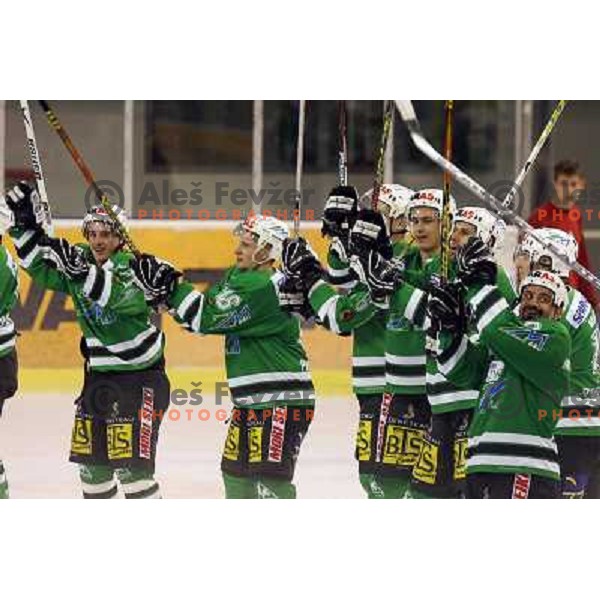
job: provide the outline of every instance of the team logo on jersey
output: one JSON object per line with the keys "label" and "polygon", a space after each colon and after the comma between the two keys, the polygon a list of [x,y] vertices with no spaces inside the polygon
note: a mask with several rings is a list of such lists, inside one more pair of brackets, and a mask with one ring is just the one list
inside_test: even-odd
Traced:
{"label": "team logo on jersey", "polygon": [[506,380],[500,380],[486,386],[485,390],[479,401],[479,406],[480,410],[484,410],[497,407],[494,401],[498,396],[506,387]]}
{"label": "team logo on jersey", "polygon": [[493,383],[499,380],[504,370],[505,366],[504,362],[499,360],[494,360],[490,362],[486,378],[486,383]]}
{"label": "team logo on jersey", "polygon": [[230,289],[225,289],[215,296],[215,303],[218,309],[223,311],[238,307],[241,303],[241,297]]}
{"label": "team logo on jersey", "polygon": [[516,339],[525,343],[531,348],[537,351],[542,351],[551,336],[528,328],[512,328],[510,329],[504,329],[505,333]]}
{"label": "team logo on jersey", "polygon": [[222,329],[228,329],[232,328],[237,327],[250,320],[252,316],[252,313],[248,305],[244,305],[242,308],[229,315],[226,316],[216,323],[216,327]]}

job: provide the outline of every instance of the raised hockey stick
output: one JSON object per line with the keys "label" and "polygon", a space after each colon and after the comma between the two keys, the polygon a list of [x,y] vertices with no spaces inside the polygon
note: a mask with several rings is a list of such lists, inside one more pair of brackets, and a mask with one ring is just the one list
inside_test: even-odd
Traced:
{"label": "raised hockey stick", "polygon": [[543,240],[536,234],[536,230],[510,208],[505,207],[502,202],[492,195],[477,182],[437,152],[424,136],[413,107],[411,101],[401,100],[396,100],[396,105],[403,120],[407,126],[412,140],[420,151],[441,168],[449,172],[455,180],[484,202],[506,222],[515,225],[521,230],[530,235],[545,248],[553,252],[564,264],[568,266],[600,291],[600,279],[576,261],[571,261],[561,248],[550,241]]}
{"label": "raised hockey stick", "polygon": [[306,100],[299,100],[299,107],[298,134],[297,144],[296,163],[295,185],[296,191],[296,197],[294,213],[294,238],[299,236],[301,214],[302,200],[302,192],[301,188],[302,180],[304,145],[305,118],[306,106]]}
{"label": "raised hockey stick", "polygon": [[42,226],[48,235],[53,235],[53,227],[50,208],[40,156],[34,130],[32,118],[27,100],[19,100],[20,106],[26,134],[27,140],[27,145],[33,170],[36,180],[40,203],[39,209],[42,213]]}
{"label": "raised hockey stick", "polygon": [[[450,240],[452,224],[452,217],[450,211],[450,191],[451,175],[446,171],[443,172],[443,205],[441,219],[440,238],[441,238],[440,261],[440,277],[442,282],[447,282],[448,278],[451,252],[450,247]],[[454,105],[452,100],[446,100],[445,105],[444,157],[449,161],[452,160],[453,122],[453,111]]]}
{"label": "raised hockey stick", "polygon": [[348,181],[348,173],[347,162],[348,158],[347,147],[347,110],[346,101],[342,100],[338,102],[338,125],[339,139],[338,162],[338,186],[346,186]]}
{"label": "raised hockey stick", "polygon": [[111,203],[97,184],[91,171],[74,145],[66,131],[49,105],[47,101],[41,100],[38,102],[42,108],[51,127],[55,130],[70,154],[83,176],[88,186],[92,187],[96,196],[114,223],[120,235],[133,254],[138,258],[142,255],[127,231],[120,222],[112,208]]}
{"label": "raised hockey stick", "polygon": [[377,161],[371,201],[371,206],[373,210],[377,210],[380,190],[383,180],[384,173],[385,153],[391,128],[394,112],[394,102],[388,99],[384,107],[383,126]]}
{"label": "raised hockey stick", "polygon": [[536,143],[532,149],[530,154],[502,203],[505,208],[510,207],[512,204],[531,167],[535,161],[541,150],[553,131],[567,103],[567,100],[560,100],[554,109],[545,127]]}

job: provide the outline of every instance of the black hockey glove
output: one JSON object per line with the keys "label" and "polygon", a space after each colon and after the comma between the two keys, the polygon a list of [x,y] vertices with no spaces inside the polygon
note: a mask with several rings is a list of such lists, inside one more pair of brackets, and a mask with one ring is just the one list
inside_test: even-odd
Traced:
{"label": "black hockey glove", "polygon": [[136,285],[142,290],[148,303],[155,307],[162,304],[167,304],[170,296],[176,287],[178,280],[182,273],[176,270],[174,266],[169,263],[149,254],[143,254],[138,258],[132,258],[130,261],[130,266],[133,272]]}
{"label": "black hockey glove", "polygon": [[397,263],[391,260],[387,260],[375,251],[371,250],[366,256],[356,255],[351,257],[350,267],[360,281],[368,286],[374,301],[377,303],[382,303],[384,299],[393,293],[402,283],[401,271]]}
{"label": "black hockey glove", "polygon": [[495,284],[497,275],[497,266],[493,259],[491,252],[485,243],[479,237],[475,236],[470,238],[466,245],[458,248],[456,255],[457,272],[457,276],[464,285],[476,284]]}
{"label": "black hockey glove", "polygon": [[347,250],[347,245],[349,233],[355,221],[358,210],[358,194],[356,188],[352,186],[338,186],[333,188],[326,199],[322,221],[321,234],[326,236],[339,238]]}
{"label": "black hockey glove", "polygon": [[443,285],[434,283],[430,285],[427,309],[427,313],[431,321],[431,330],[436,332],[444,330],[456,335],[461,335],[466,331],[467,325],[467,319],[465,306],[462,294],[462,285],[453,283]]}
{"label": "black hockey glove", "polygon": [[324,278],[324,271],[316,255],[304,238],[288,238],[283,241],[282,259],[283,271],[287,279],[291,281],[296,285],[297,289],[307,292],[318,280]]}
{"label": "black hockey glove", "polygon": [[361,209],[358,214],[355,222],[350,233],[349,250],[350,254],[355,255],[360,255],[366,257],[370,251],[376,251],[384,258],[388,260],[392,258],[393,254],[391,243],[388,237],[385,222],[383,217],[379,212],[368,209]]}
{"label": "black hockey glove", "polygon": [[298,314],[307,320],[313,317],[314,315],[306,294],[301,283],[294,279],[284,278],[279,287],[278,297],[281,308],[287,312]]}
{"label": "black hockey glove", "polygon": [[14,225],[24,230],[28,230],[40,228],[40,217],[36,217],[36,208],[41,206],[39,200],[38,193],[36,189],[25,182],[21,181],[5,194],[5,200],[6,204],[14,216]]}
{"label": "black hockey glove", "polygon": [[64,238],[51,238],[43,235],[40,239],[39,244],[44,250],[44,262],[63,274],[71,280],[80,281],[86,278],[89,272],[91,266],[86,257],[86,254],[83,248],[70,244]]}

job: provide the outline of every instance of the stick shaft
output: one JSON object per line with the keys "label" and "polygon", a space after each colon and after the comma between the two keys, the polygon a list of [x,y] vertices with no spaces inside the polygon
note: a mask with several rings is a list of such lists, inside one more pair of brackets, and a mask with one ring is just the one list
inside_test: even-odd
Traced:
{"label": "stick shaft", "polygon": [[348,175],[347,162],[348,158],[347,145],[347,110],[346,101],[340,100],[338,106],[339,143],[338,146],[338,185],[342,186],[346,186],[348,181]]}
{"label": "stick shaft", "polygon": [[299,106],[298,134],[296,160],[296,173],[295,177],[296,201],[294,215],[294,236],[299,237],[302,200],[302,190],[301,188],[302,182],[304,144],[305,118],[306,100],[300,100]]}
{"label": "stick shaft", "polygon": [[373,210],[377,210],[380,190],[383,181],[385,158],[385,153],[389,137],[394,111],[394,105],[393,101],[388,100],[385,105],[384,110],[382,135],[378,153],[371,203]]}
{"label": "stick shaft", "polygon": [[128,232],[123,226],[112,209],[112,205],[108,199],[97,184],[93,174],[74,145],[70,137],[49,105],[47,101],[40,100],[39,102],[46,115],[48,122],[58,135],[67,149],[83,176],[88,186],[92,187],[96,196],[114,223],[124,241],[134,255],[138,258],[141,254]]}
{"label": "stick shaft", "polygon": [[27,100],[19,100],[20,106],[26,134],[27,140],[27,145],[33,170],[36,180],[37,187],[44,213],[44,221],[46,224],[47,233],[52,236],[53,230],[51,217],[51,213],[40,156],[28,102]]}
{"label": "stick shaft", "polygon": [[[441,241],[440,257],[441,263],[441,271],[440,275],[443,282],[448,280],[450,260],[450,238],[451,232],[450,193],[451,175],[446,171],[443,172],[443,208],[441,218],[441,231],[440,235]],[[445,121],[444,144],[444,156],[448,161],[452,161],[453,127],[453,113],[454,105],[452,100],[445,101]]]}
{"label": "stick shaft", "polygon": [[512,204],[530,169],[555,127],[567,103],[567,100],[560,100],[554,109],[545,127],[518,175],[511,188],[502,202],[504,207],[510,207]]}
{"label": "stick shaft", "polygon": [[521,230],[530,235],[545,248],[553,252],[568,266],[600,291],[600,279],[576,261],[571,261],[561,248],[555,244],[541,239],[534,228],[526,221],[512,210],[504,206],[502,202],[491,194],[476,181],[438,153],[423,135],[411,102],[398,100],[396,104],[401,115],[408,128],[412,140],[420,151],[441,168],[447,170],[455,180],[483,201],[505,221],[515,225]]}

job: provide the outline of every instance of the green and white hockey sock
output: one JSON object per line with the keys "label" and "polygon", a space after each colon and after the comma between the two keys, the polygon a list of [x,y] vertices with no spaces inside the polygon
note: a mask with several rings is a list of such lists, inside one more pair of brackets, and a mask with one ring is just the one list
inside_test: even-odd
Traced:
{"label": "green and white hockey sock", "polygon": [[153,470],[141,468],[118,468],[116,473],[126,499],[161,499],[159,484],[154,479],[154,474]]}
{"label": "green and white hockey sock", "polygon": [[9,499],[8,483],[3,463],[0,459],[0,499]]}
{"label": "green and white hockey sock", "polygon": [[84,499],[108,499],[115,498],[117,491],[117,486],[114,477],[114,472],[111,467],[95,465],[79,465],[79,474],[82,486],[82,490]]}
{"label": "green and white hockey sock", "polygon": [[401,499],[405,497],[406,491],[409,485],[409,480],[407,476],[398,475],[390,476],[384,476],[372,474],[360,474],[359,477],[362,487],[367,493],[368,499]]}
{"label": "green and white hockey sock", "polygon": [[257,498],[262,499],[296,499],[296,486],[291,482],[283,480],[271,478],[260,477],[256,481],[256,486]]}
{"label": "green and white hockey sock", "polygon": [[257,497],[255,481],[251,478],[235,476],[224,472],[222,472],[223,481],[225,489],[225,499],[256,499]]}

